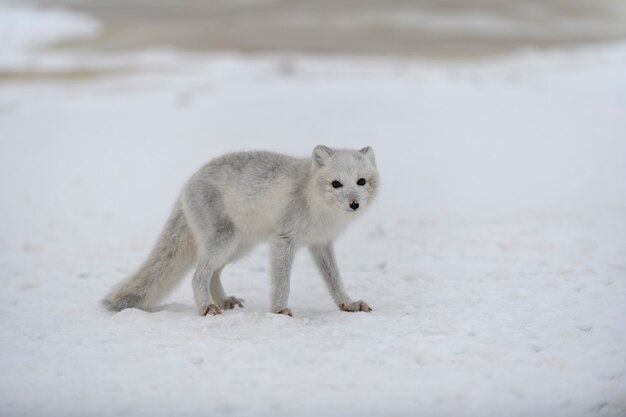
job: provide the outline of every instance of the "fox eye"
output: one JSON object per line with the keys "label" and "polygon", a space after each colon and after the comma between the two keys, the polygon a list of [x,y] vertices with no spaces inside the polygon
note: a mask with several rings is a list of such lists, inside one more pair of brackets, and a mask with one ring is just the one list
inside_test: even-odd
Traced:
{"label": "fox eye", "polygon": [[364,178],[360,178],[357,182],[357,185],[362,186],[366,184],[366,180]]}
{"label": "fox eye", "polygon": [[340,182],[335,180],[335,181],[332,182],[332,186],[335,188],[339,188],[343,186]]}

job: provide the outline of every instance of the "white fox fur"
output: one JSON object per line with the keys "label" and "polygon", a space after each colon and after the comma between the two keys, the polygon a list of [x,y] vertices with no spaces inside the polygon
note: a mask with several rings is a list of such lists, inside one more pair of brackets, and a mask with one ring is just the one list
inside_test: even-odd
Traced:
{"label": "white fox fur", "polygon": [[358,150],[336,150],[320,145],[315,148],[311,158],[300,159],[268,152],[246,152],[227,154],[208,163],[192,176],[184,187],[154,248],[146,261],[134,274],[114,288],[103,301],[104,305],[114,311],[130,308],[149,309],[162,300],[179,282],[193,264],[198,263],[192,281],[196,305],[200,314],[219,314],[221,310],[241,306],[241,300],[226,295],[220,280],[220,273],[225,266],[246,254],[259,242],[269,240],[271,244],[272,272],[271,312],[292,315],[288,305],[290,271],[296,250],[303,245],[308,247],[338,307],[345,311],[372,311],[364,301],[354,301],[346,294],[336,263],[332,242],[345,228],[376,196],[378,177],[373,150],[369,147]]}

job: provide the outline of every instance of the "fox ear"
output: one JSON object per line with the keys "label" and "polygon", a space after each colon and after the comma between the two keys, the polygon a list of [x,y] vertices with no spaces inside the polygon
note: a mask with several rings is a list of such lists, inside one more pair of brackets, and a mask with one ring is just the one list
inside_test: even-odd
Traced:
{"label": "fox ear", "polygon": [[322,145],[317,145],[313,151],[312,158],[318,166],[325,166],[327,159],[334,153],[331,149],[327,147]]}
{"label": "fox ear", "polygon": [[361,149],[360,152],[367,157],[372,164],[375,165],[375,158],[373,149],[369,146],[368,146]]}

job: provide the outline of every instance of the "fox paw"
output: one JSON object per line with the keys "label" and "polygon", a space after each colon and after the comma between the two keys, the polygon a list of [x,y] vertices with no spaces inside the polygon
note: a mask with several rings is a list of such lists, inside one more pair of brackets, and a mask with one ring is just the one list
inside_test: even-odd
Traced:
{"label": "fox paw", "polygon": [[211,304],[207,306],[200,309],[200,315],[204,316],[211,315],[217,315],[221,314],[221,310],[220,307],[215,304]]}
{"label": "fox paw", "polygon": [[245,300],[232,296],[231,296],[223,300],[220,304],[222,309],[228,310],[231,309],[235,308],[237,306],[241,308],[243,308],[243,301]]}
{"label": "fox paw", "polygon": [[273,311],[273,313],[278,314],[289,315],[287,316],[293,317],[293,315],[292,311],[288,308],[283,308],[276,311]]}
{"label": "fox paw", "polygon": [[372,310],[367,303],[361,300],[359,300],[354,302],[341,304],[339,307],[342,311],[351,312],[356,312],[360,311],[367,312],[371,312]]}

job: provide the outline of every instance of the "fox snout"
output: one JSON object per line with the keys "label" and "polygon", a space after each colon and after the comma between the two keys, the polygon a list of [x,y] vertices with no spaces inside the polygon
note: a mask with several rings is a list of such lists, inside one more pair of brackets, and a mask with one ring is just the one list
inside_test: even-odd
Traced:
{"label": "fox snout", "polygon": [[349,205],[351,209],[355,211],[359,208],[360,204],[358,202],[354,201],[352,201]]}

